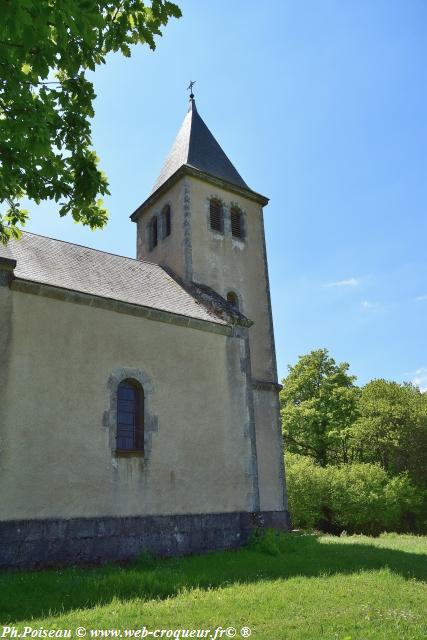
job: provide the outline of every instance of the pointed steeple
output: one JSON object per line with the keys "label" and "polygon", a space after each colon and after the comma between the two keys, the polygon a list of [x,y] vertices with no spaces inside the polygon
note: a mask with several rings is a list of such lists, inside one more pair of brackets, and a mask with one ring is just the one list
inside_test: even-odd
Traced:
{"label": "pointed steeple", "polygon": [[184,165],[198,170],[206,174],[220,179],[244,189],[251,191],[212,134],[199,114],[197,110],[193,94],[191,94],[189,108],[173,145],[162,168],[159,176],[153,188],[152,193],[156,191],[179,169]]}

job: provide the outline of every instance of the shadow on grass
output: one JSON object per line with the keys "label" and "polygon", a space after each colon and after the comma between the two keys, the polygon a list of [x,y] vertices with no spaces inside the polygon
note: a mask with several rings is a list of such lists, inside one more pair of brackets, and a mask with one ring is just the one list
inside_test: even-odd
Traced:
{"label": "shadow on grass", "polygon": [[110,603],[115,597],[121,600],[164,598],[176,595],[183,589],[220,587],[234,583],[252,583],[262,580],[290,578],[294,576],[315,577],[321,575],[348,574],[385,568],[405,578],[427,580],[427,562],[424,555],[359,543],[334,541],[328,544],[322,543],[316,536],[289,534],[281,537],[281,554],[273,556],[247,548],[236,551],[223,552],[177,559],[157,560],[144,560],[128,566],[109,565],[93,569],[72,568],[34,572],[4,572],[0,574],[0,623],[7,623],[58,614],[63,614],[78,608],[88,608]]}

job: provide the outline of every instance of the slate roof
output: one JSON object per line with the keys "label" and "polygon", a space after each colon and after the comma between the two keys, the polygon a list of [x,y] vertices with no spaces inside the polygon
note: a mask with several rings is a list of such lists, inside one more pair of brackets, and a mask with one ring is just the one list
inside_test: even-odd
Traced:
{"label": "slate roof", "polygon": [[172,147],[161,170],[160,174],[153,188],[152,193],[159,189],[182,165],[187,165],[242,188],[251,191],[218,143],[198,113],[194,99],[191,99],[188,111]]}
{"label": "slate roof", "polygon": [[18,262],[13,272],[16,278],[57,287],[160,310],[196,319],[226,325],[226,321],[216,315],[200,303],[170,275],[161,266],[148,262],[112,254],[86,247],[30,233],[24,232],[20,241],[11,240],[6,247],[0,244],[0,258],[14,259]]}

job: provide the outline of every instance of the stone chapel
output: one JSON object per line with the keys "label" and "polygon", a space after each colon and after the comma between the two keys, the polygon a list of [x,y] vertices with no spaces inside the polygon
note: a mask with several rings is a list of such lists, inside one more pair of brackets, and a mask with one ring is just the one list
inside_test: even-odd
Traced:
{"label": "stone chapel", "polygon": [[0,249],[0,567],[30,567],[133,559],[145,549],[159,556],[236,547],[244,543],[255,525],[289,529],[283,461],[276,362],[262,211],[269,199],[249,188],[203,121],[191,93],[188,112],[151,193],[130,217],[136,228],[137,258],[124,257],[27,232]]}

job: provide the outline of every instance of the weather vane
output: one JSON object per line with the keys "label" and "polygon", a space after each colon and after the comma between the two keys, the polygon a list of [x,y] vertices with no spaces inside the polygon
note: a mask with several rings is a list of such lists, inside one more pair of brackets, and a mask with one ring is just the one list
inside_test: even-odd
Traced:
{"label": "weather vane", "polygon": [[190,97],[189,95],[190,100],[194,99],[193,88],[193,87],[196,82],[197,81],[190,81],[189,85],[186,89],[190,91]]}

